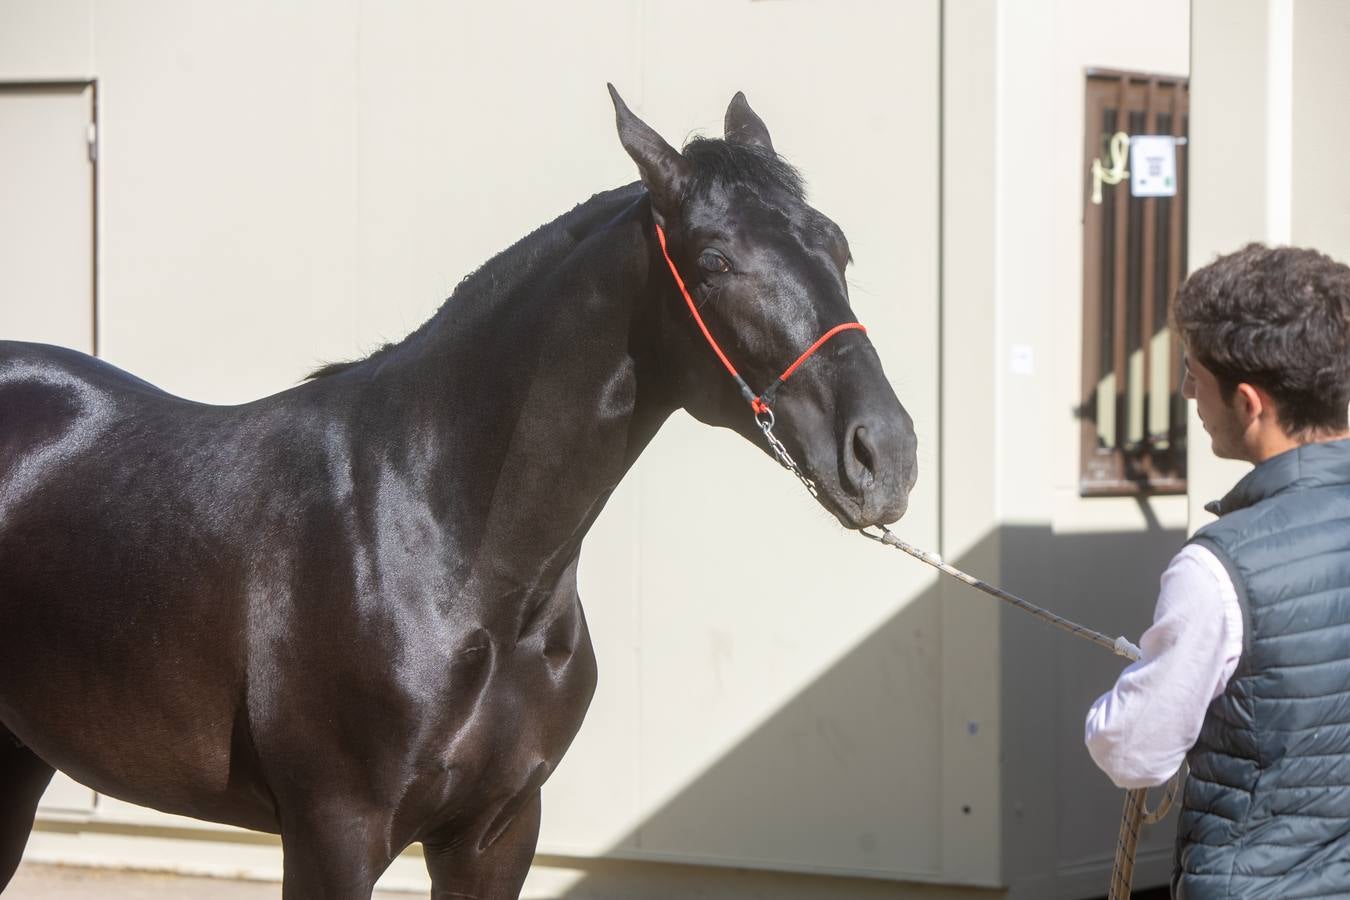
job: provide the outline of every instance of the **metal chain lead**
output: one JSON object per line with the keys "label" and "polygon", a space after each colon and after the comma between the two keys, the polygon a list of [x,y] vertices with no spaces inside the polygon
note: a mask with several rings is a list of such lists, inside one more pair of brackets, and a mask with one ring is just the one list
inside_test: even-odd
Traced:
{"label": "metal chain lead", "polygon": [[755,413],[755,420],[762,431],[771,449],[782,466],[794,474],[801,482],[813,498],[818,498],[818,492],[815,484],[800,468],[792,457],[783,443],[772,432],[775,420],[772,410],[765,407],[762,412]]}

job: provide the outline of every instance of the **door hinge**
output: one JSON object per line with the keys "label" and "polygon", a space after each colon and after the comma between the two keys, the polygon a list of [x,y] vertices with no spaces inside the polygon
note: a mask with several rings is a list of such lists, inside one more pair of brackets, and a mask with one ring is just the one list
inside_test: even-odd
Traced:
{"label": "door hinge", "polygon": [[86,138],[87,138],[88,156],[90,162],[93,163],[97,161],[98,153],[98,147],[97,128],[96,124],[92,122],[88,124]]}

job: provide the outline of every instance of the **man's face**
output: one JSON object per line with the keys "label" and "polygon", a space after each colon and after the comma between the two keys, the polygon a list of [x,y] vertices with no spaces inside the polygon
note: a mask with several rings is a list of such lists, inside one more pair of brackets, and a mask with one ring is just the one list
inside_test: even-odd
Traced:
{"label": "man's face", "polygon": [[1185,374],[1182,385],[1182,392],[1185,397],[1196,401],[1198,414],[1206,431],[1211,437],[1213,454],[1221,458],[1246,459],[1242,438],[1244,424],[1233,404],[1239,399],[1236,390],[1231,397],[1226,397],[1215,375],[1188,352],[1185,359]]}

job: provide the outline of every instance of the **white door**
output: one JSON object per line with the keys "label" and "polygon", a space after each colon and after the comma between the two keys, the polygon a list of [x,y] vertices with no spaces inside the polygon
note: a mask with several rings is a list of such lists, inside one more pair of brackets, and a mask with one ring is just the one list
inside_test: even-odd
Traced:
{"label": "white door", "polygon": [[0,339],[17,339],[59,344],[93,353],[94,347],[93,227],[94,223],[93,168],[90,149],[92,134],[92,86],[8,86],[0,83]]}
{"label": "white door", "polygon": [[[94,352],[94,203],[92,154],[93,88],[87,85],[0,85],[0,339],[30,340],[63,345],[87,352]],[[58,772],[39,807],[44,812],[88,813],[94,809],[95,793]]]}

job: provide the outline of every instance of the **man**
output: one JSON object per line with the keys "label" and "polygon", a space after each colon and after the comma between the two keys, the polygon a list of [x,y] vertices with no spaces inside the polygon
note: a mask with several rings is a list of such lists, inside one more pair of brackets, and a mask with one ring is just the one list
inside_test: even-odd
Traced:
{"label": "man", "polygon": [[1350,896],[1350,427],[1350,269],[1312,250],[1254,245],[1219,259],[1192,275],[1179,289],[1172,315],[1188,354],[1183,393],[1195,402],[1216,456],[1246,460],[1256,465],[1223,499],[1206,507],[1220,518],[1198,532],[1163,573],[1153,624],[1140,640],[1143,654],[1090,709],[1085,738],[1093,759],[1120,787],[1135,788],[1164,783],[1185,759],[1191,768],[1182,801],[1172,891],[1174,899]]}

